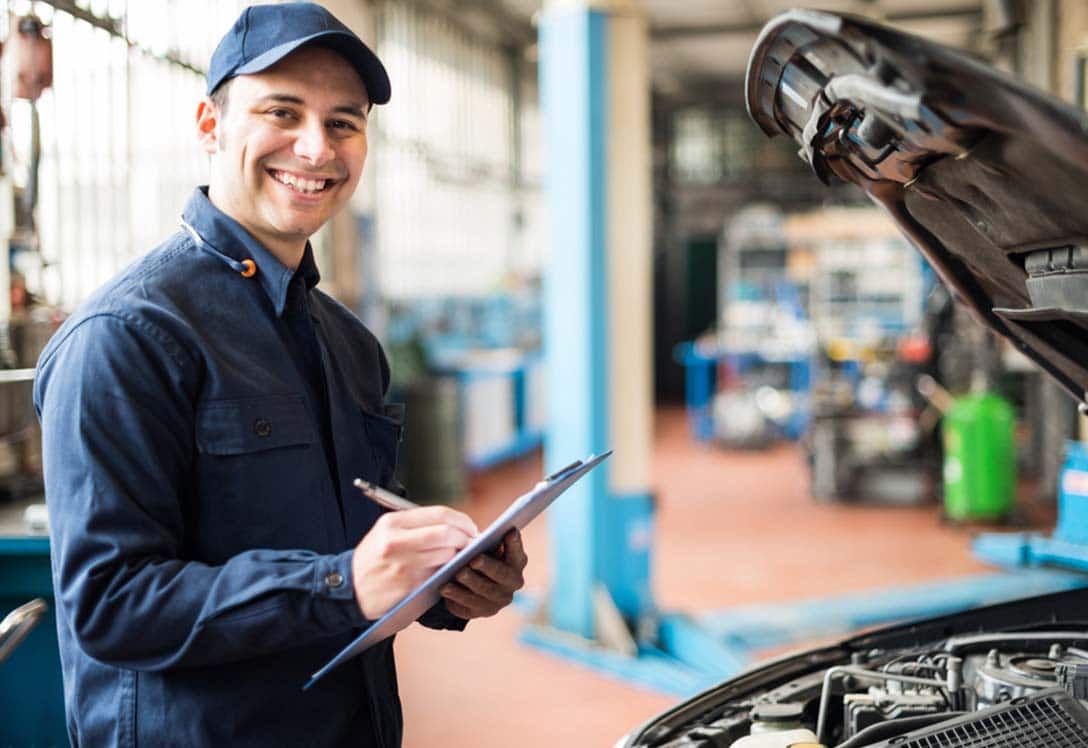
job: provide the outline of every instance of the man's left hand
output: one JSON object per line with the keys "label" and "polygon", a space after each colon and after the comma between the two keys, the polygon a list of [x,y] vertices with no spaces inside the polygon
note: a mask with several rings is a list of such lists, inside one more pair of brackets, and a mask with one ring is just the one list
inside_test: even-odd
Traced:
{"label": "man's left hand", "polygon": [[504,538],[500,553],[495,556],[484,554],[477,556],[444,587],[441,592],[450,613],[460,618],[468,619],[492,616],[512,601],[514,592],[524,585],[522,572],[528,562],[519,530],[513,529]]}

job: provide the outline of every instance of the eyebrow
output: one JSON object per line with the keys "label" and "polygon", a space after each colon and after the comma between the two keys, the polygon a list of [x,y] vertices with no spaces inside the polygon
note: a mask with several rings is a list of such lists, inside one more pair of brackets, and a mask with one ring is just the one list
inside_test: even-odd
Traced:
{"label": "eyebrow", "polygon": [[[352,102],[335,106],[332,110],[335,113],[348,114],[365,119],[370,105],[365,106],[362,104]],[[305,101],[301,98],[292,94],[274,93],[265,96],[258,100],[262,103],[272,101],[280,103],[293,104],[301,106],[305,105]]]}

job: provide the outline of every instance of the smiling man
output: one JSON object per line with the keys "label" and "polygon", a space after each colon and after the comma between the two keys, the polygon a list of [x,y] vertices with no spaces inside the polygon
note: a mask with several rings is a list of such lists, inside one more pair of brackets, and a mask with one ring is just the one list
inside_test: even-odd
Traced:
{"label": "smiling man", "polygon": [[198,129],[201,143],[212,157],[212,174],[208,197],[215,206],[234,219],[290,268],[299,265],[307,239],[347,202],[357,186],[367,153],[366,129],[370,98],[358,72],[336,52],[319,46],[303,46],[258,75],[242,75],[225,81],[198,109]]}
{"label": "smiling man", "polygon": [[[389,81],[380,60],[349,30],[317,4],[291,3],[246,9],[218,46],[209,65],[207,96],[197,107],[197,139],[210,158],[210,185],[196,189],[182,215],[182,228],[91,297],[61,328],[41,356],[34,396],[42,424],[58,628],[69,730],[73,745],[285,746],[306,745],[398,746],[402,734],[391,638],[301,692],[309,675],[468,543],[478,530],[466,515],[441,506],[384,514],[350,487],[354,477],[391,485],[401,428],[383,404],[390,373],[380,345],[349,311],[315,288],[319,278],[308,238],[351,198],[367,156],[367,121],[372,105],[389,101]],[[433,628],[461,628],[469,618],[492,615],[510,602],[527,562],[519,534],[508,535],[502,559],[480,556],[443,591],[444,600],[420,619]]]}

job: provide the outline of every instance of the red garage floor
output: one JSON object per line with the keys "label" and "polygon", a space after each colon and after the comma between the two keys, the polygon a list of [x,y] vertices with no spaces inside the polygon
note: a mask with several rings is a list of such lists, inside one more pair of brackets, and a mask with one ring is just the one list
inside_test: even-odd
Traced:
{"label": "red garage floor", "polygon": [[[797,447],[788,444],[765,452],[733,452],[695,445],[688,436],[682,410],[674,407],[658,412],[653,476],[658,505],[653,572],[656,601],[661,609],[707,612],[738,604],[778,601],[898,586],[980,572],[987,568],[969,555],[970,530],[941,524],[936,506],[893,508],[818,504],[809,497],[807,472]],[[414,626],[400,634],[396,644],[406,725],[405,748],[472,748],[610,746],[626,731],[677,701],[674,697],[651,692],[529,648],[515,641],[522,620],[520,612],[508,609],[494,618],[474,622],[463,633],[435,632]],[[472,486],[473,498],[463,508],[480,523],[492,520],[510,499],[541,476],[541,462],[534,456],[476,476]],[[547,522],[538,521],[525,532],[530,559],[526,589],[543,592],[548,576]]]}

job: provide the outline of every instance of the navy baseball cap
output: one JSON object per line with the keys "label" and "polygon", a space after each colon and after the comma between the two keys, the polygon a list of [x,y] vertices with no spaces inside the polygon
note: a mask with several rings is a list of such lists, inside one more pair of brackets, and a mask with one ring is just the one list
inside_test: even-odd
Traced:
{"label": "navy baseball cap", "polygon": [[270,67],[303,45],[313,44],[328,48],[340,54],[355,68],[366,88],[371,104],[386,104],[392,95],[389,79],[381,60],[351,30],[320,5],[308,1],[250,6],[244,11],[219,43],[212,55],[207,74],[207,94],[211,95],[223,82],[237,75],[258,73]]}

